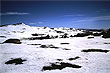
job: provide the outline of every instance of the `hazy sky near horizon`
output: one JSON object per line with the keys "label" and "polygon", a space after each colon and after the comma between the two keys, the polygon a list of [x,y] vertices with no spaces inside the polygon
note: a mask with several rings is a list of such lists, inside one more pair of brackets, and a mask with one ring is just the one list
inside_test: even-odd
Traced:
{"label": "hazy sky near horizon", "polygon": [[1,20],[1,24],[12,24],[16,23],[23,22],[29,25],[36,26],[56,27],[63,27],[80,28],[100,28],[110,28],[110,1],[4,1],[2,2],[1,3],[1,14],[0,12]]}

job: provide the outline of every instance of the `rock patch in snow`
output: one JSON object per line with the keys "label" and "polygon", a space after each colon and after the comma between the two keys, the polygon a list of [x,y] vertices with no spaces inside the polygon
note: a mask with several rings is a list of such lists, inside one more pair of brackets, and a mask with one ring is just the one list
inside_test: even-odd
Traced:
{"label": "rock patch in snow", "polygon": [[89,36],[88,39],[91,39],[95,37]]}
{"label": "rock patch in snow", "polygon": [[79,68],[83,67],[78,65],[67,63],[63,63],[65,62],[57,63],[59,62],[55,63],[51,63],[51,65],[49,66],[44,66],[42,70],[42,71],[49,70],[53,70],[57,69],[62,70],[62,69],[68,67],[75,68]]}
{"label": "rock patch in snow", "polygon": [[63,59],[56,59],[59,61],[63,61]]}
{"label": "rock patch in snow", "polygon": [[40,44],[26,44],[29,45],[42,45]]}
{"label": "rock patch in snow", "polygon": [[71,44],[69,43],[59,43],[62,44]]}
{"label": "rock patch in snow", "polygon": [[25,59],[17,58],[10,60],[4,63],[7,64],[16,64],[14,65],[20,64],[24,64],[21,62],[26,61]]}
{"label": "rock patch in snow", "polygon": [[0,38],[6,38],[6,36],[0,36]]}
{"label": "rock patch in snow", "polygon": [[17,44],[21,44],[21,41],[18,39],[9,39],[3,42],[4,43],[12,43]]}
{"label": "rock patch in snow", "polygon": [[110,43],[106,43],[106,42],[103,44],[110,44]]}
{"label": "rock patch in snow", "polygon": [[105,52],[105,53],[109,52],[109,50],[105,50],[99,49],[84,49],[86,50],[82,50],[82,52]]}
{"label": "rock patch in snow", "polygon": [[55,47],[55,46],[51,44],[52,45],[42,45],[39,47],[44,48],[56,48],[56,49],[60,47]]}
{"label": "rock patch in snow", "polygon": [[71,61],[74,60],[79,59],[81,57],[77,56],[73,58],[72,58],[67,59]]}

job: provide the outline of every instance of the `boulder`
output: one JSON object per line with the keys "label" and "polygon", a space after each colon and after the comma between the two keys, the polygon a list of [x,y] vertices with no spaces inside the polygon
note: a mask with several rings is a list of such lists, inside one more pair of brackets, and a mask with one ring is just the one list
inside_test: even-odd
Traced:
{"label": "boulder", "polygon": [[4,43],[12,43],[17,44],[21,44],[20,40],[18,39],[9,39],[3,42]]}

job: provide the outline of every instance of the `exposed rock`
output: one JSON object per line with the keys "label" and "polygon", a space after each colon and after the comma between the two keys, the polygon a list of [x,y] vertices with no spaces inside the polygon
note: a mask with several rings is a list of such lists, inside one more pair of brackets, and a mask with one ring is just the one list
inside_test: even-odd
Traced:
{"label": "exposed rock", "polygon": [[38,36],[38,34],[36,33],[34,34],[31,35],[33,36]]}
{"label": "exposed rock", "polygon": [[94,38],[95,37],[89,36],[88,39]]}
{"label": "exposed rock", "polygon": [[39,47],[44,48],[48,48],[50,47],[46,45],[42,45]]}
{"label": "exposed rock", "polygon": [[61,34],[61,38],[68,38],[68,34],[66,33],[62,35]]}
{"label": "exposed rock", "polygon": [[62,31],[54,30],[58,33],[65,33]]}
{"label": "exposed rock", "polygon": [[59,43],[62,44],[71,44],[69,43]]}
{"label": "exposed rock", "polygon": [[27,60],[23,59],[23,60],[20,58],[16,58],[11,60],[10,60],[4,63],[7,64],[16,64],[14,65],[20,64],[24,64],[22,62]]}
{"label": "exposed rock", "polygon": [[52,45],[42,45],[39,47],[44,48],[56,48],[56,49],[60,47],[55,47],[55,46],[51,44]]}
{"label": "exposed rock", "polygon": [[102,38],[110,38],[110,29],[109,29],[105,31],[104,30]]}
{"label": "exposed rock", "polygon": [[110,44],[110,43],[103,43],[106,44]]}
{"label": "exposed rock", "polygon": [[9,39],[3,42],[4,43],[12,43],[17,44],[21,44],[20,40],[18,39]]}
{"label": "exposed rock", "polygon": [[42,71],[49,70],[53,70],[57,69],[62,70],[62,69],[67,67],[74,68],[81,68],[81,66],[73,64],[61,62],[62,63],[51,63],[51,65],[49,66],[44,66],[42,70]]}
{"label": "exposed rock", "polygon": [[6,38],[6,36],[0,36],[0,38]]}
{"label": "exposed rock", "polygon": [[72,49],[63,48],[63,50],[70,50]]}
{"label": "exposed rock", "polygon": [[51,39],[53,38],[48,35],[44,36],[38,37],[36,37],[24,38],[22,39],[26,40],[42,40],[47,39]]}
{"label": "exposed rock", "polygon": [[74,58],[70,58],[67,60],[71,60],[69,61],[74,60],[81,58],[78,56],[77,56]]}
{"label": "exposed rock", "polygon": [[26,44],[29,45],[42,45],[40,44]]}
{"label": "exposed rock", "polygon": [[101,36],[102,35],[101,31],[100,33],[94,33],[91,35],[96,36]]}
{"label": "exposed rock", "polygon": [[75,37],[83,37],[87,36],[92,35],[92,32],[85,32],[83,33],[79,33],[76,35],[73,36]]}
{"label": "exposed rock", "polygon": [[82,50],[82,52],[105,52],[105,53],[109,52],[109,50],[105,50],[99,49],[84,49],[86,50]]}
{"label": "exposed rock", "polygon": [[63,61],[63,59],[56,59],[59,61]]}

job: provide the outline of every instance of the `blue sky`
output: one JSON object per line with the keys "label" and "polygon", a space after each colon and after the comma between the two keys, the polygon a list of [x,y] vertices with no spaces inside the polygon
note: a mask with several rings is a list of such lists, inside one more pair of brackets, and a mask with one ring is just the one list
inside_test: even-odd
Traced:
{"label": "blue sky", "polygon": [[1,4],[1,14],[0,12],[1,20],[1,24],[11,24],[16,23],[23,22],[29,25],[36,26],[56,27],[62,27],[79,28],[87,28],[94,29],[98,28],[99,29],[106,28],[110,28],[110,1],[17,1],[3,1]]}

